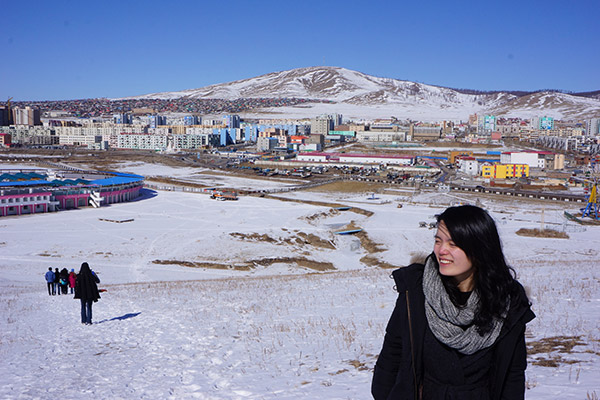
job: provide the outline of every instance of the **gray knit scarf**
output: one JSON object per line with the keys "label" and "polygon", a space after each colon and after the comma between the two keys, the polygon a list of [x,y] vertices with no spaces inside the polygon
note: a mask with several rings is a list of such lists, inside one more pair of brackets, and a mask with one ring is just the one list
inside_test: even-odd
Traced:
{"label": "gray knit scarf", "polygon": [[[474,290],[464,307],[456,307],[452,302],[444,286],[434,261],[430,256],[425,265],[423,280],[423,289],[425,297],[425,311],[429,326],[435,337],[443,343],[463,354],[469,355],[494,344],[500,333],[504,320],[494,318],[492,330],[482,336],[476,331],[476,326],[472,324],[479,301],[479,295]],[[463,329],[466,325],[469,328]]]}

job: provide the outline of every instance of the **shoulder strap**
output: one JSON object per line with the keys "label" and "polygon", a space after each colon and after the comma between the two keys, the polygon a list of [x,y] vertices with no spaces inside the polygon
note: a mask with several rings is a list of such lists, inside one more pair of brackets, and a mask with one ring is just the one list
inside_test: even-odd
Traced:
{"label": "shoulder strap", "polygon": [[409,293],[406,289],[405,294],[406,298],[407,312],[409,328],[409,334],[411,349],[411,355],[413,378],[414,382],[414,386],[415,400],[417,400],[421,397],[418,388],[417,378],[415,366],[414,345],[413,332],[412,325],[412,321],[410,309]]}

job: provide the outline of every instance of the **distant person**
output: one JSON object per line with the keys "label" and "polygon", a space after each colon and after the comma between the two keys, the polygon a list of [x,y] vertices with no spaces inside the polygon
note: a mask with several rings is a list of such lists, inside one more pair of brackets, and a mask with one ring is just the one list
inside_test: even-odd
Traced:
{"label": "distant person", "polygon": [[69,274],[67,269],[63,268],[60,272],[60,277],[59,282],[62,293],[63,294],[68,294],[68,282]]}
{"label": "distant person", "polygon": [[97,302],[100,297],[97,285],[100,281],[96,274],[91,271],[87,262],[81,264],[81,268],[77,276],[75,287],[75,292],[74,299],[80,299],[81,303],[81,320],[82,324],[91,325],[92,323],[92,303]]}
{"label": "distant person", "polygon": [[524,398],[527,360],[525,337],[525,325],[535,317],[523,288],[515,279],[514,272],[506,263],[495,223],[486,211],[478,207],[467,205],[447,209],[437,217],[437,229],[433,251],[424,261],[392,272],[399,295],[387,328],[382,349],[375,366],[371,390],[374,399],[443,399],[520,400]]}
{"label": "distant person", "polygon": [[73,269],[71,269],[71,270],[68,277],[69,286],[70,290],[70,294],[74,294],[74,290],[77,276]]}
{"label": "distant person", "polygon": [[61,288],[60,287],[60,273],[58,269],[59,268],[55,268],[54,275],[54,289],[57,294],[60,295]]}
{"label": "distant person", "polygon": [[49,267],[47,272],[45,274],[45,279],[47,283],[47,286],[49,295],[53,295],[55,294],[54,283],[54,278],[55,280],[54,273],[51,267]]}

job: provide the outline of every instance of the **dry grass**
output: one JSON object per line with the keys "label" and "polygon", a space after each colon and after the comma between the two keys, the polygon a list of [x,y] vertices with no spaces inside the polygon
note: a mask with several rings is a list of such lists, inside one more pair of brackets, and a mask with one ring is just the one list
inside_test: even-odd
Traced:
{"label": "dry grass", "polygon": [[515,234],[522,236],[534,237],[553,238],[561,238],[568,239],[569,237],[568,233],[558,231],[551,229],[534,229],[520,228]]}
{"label": "dry grass", "polygon": [[255,242],[259,241],[279,245],[294,245],[303,246],[308,245],[319,248],[328,249],[336,249],[335,245],[329,240],[325,240],[314,234],[308,234],[304,232],[299,232],[294,236],[282,239],[275,239],[266,234],[259,234],[255,233],[247,234],[237,232],[233,232],[229,235],[238,239]]}
{"label": "dry grass", "polygon": [[262,266],[267,267],[271,265],[280,263],[287,264],[296,264],[297,266],[317,271],[332,271],[336,269],[332,263],[328,262],[323,262],[312,260],[302,257],[276,257],[272,258],[268,258],[256,259],[234,264],[227,264],[207,262],[186,261],[176,260],[154,260],[153,264],[170,265],[179,265],[192,268],[222,269],[228,269],[242,271],[248,271],[253,269],[257,266]]}
{"label": "dry grass", "polygon": [[154,260],[151,262],[155,264],[166,265],[178,265],[193,268],[221,269],[220,270],[230,269],[242,271],[248,271],[253,268],[249,265],[241,265],[225,264],[205,262],[198,262],[175,260]]}
{"label": "dry grass", "polygon": [[387,269],[397,269],[402,267],[400,266],[394,265],[384,261],[382,261],[370,255],[366,255],[360,259],[360,262],[368,266],[376,266],[380,268]]}
{"label": "dry grass", "polygon": [[385,189],[391,186],[387,184],[369,182],[359,181],[338,181],[315,187],[304,190],[309,191],[323,192],[352,193],[369,193],[376,192]]}
{"label": "dry grass", "polygon": [[180,180],[175,178],[171,178],[160,176],[155,176],[151,177],[147,177],[147,181],[175,186],[183,186],[197,188],[206,188],[210,186],[201,184],[193,183],[186,180]]}
{"label": "dry grass", "polygon": [[587,346],[587,344],[581,340],[582,336],[554,336],[532,342],[528,342],[527,347],[528,356],[534,356],[540,354],[544,354],[547,356],[537,356],[530,362],[534,365],[557,368],[562,364],[576,364],[582,362],[578,360],[568,359],[563,358],[563,354],[573,354],[578,352],[573,350],[577,346]]}
{"label": "dry grass", "polygon": [[341,212],[333,208],[328,211],[327,211],[320,212],[307,216],[301,218],[304,219],[310,222],[317,221],[321,219],[321,218],[325,218],[337,215]]}

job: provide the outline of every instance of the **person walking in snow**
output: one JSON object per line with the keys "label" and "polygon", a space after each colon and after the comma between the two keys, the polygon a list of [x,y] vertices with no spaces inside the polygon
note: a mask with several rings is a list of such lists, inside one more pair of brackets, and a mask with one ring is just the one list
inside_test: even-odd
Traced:
{"label": "person walking in snow", "polygon": [[68,277],[68,281],[70,290],[70,294],[74,294],[74,290],[76,282],[76,278],[77,276],[73,269],[71,269],[71,270]]}
{"label": "person walking in snow", "polygon": [[523,288],[514,277],[514,271],[507,265],[495,223],[485,210],[474,206],[449,207],[437,217],[437,229],[433,251],[424,261],[396,270],[392,274],[399,293],[394,311],[387,326],[382,349],[375,366],[371,389],[374,399],[422,399],[443,400],[447,399],[516,400],[523,399],[525,391],[525,371],[527,364],[525,338],[525,325],[535,317]]}
{"label": "person walking in snow", "polygon": [[60,277],[59,281],[62,292],[62,294],[68,294],[68,278],[69,274],[67,269],[63,268],[60,272]]}
{"label": "person walking in snow", "polygon": [[75,287],[75,292],[74,299],[80,299],[81,303],[81,320],[82,324],[91,325],[92,323],[92,306],[93,302],[97,302],[100,297],[97,285],[100,281],[96,274],[91,271],[87,262],[81,264],[81,268],[77,276]]}
{"label": "person walking in snow", "polygon": [[54,274],[51,267],[49,267],[47,272],[45,274],[45,279],[47,283],[47,286],[49,295],[53,295],[55,294],[54,287]]}
{"label": "person walking in snow", "polygon": [[53,294],[55,291],[58,295],[62,294],[59,292],[61,291],[60,284],[60,273],[58,269],[59,268],[55,268],[54,275],[54,285]]}

